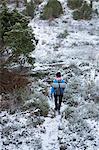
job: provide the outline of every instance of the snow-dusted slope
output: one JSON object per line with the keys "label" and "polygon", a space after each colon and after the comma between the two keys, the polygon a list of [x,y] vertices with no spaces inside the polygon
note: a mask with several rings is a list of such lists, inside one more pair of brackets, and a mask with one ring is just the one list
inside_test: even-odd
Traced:
{"label": "snow-dusted slope", "polygon": [[[0,136],[0,146],[1,150],[9,149],[18,150],[58,150],[62,149],[73,150],[99,150],[99,102],[94,102],[94,97],[90,97],[93,93],[95,88],[97,89],[97,98],[99,94],[98,90],[99,90],[98,82],[99,84],[99,37],[99,16],[94,16],[92,20],[86,21],[82,20],[80,21],[76,21],[72,19],[72,11],[68,8],[66,4],[66,0],[60,0],[64,9],[64,14],[60,16],[60,18],[45,21],[40,19],[39,17],[43,7],[47,2],[47,0],[45,0],[39,6],[34,18],[29,25],[32,27],[36,37],[39,41],[34,52],[31,55],[35,56],[36,60],[35,64],[36,68],[33,70],[38,70],[43,71],[44,69],[50,74],[50,78],[53,79],[54,74],[56,73],[59,68],[62,72],[64,78],[68,80],[66,92],[64,96],[64,100],[63,109],[65,105],[67,109],[67,114],[62,109],[62,115],[60,116],[52,117],[50,113],[45,119],[43,124],[37,128],[33,127],[33,122],[36,118],[34,119],[31,113],[27,111],[14,114],[15,115],[10,115],[6,112],[0,113],[0,133],[3,133]],[[41,85],[45,86],[49,85],[44,83],[43,80],[38,79],[38,84],[35,88],[38,92],[42,89]],[[68,111],[72,117],[68,119],[63,117],[68,114]],[[99,2],[94,2],[94,7],[99,7]],[[65,35],[67,30],[68,35],[64,37],[64,33]],[[53,107],[53,103],[50,101],[51,106]],[[62,124],[62,128],[60,128],[60,124]],[[9,132],[8,136],[6,134]],[[74,93],[71,92],[74,90]]]}
{"label": "snow-dusted slope", "polygon": [[[75,64],[77,66],[82,66],[83,63],[87,64],[88,62],[89,66],[80,67],[81,70],[86,70],[85,74],[89,74],[90,77],[85,78],[84,76],[79,79],[83,81],[81,82],[87,81],[90,85],[90,81],[94,81],[95,77],[95,69],[98,68],[99,62],[97,58],[99,54],[99,18],[98,16],[94,16],[92,20],[87,21],[83,20],[79,21],[76,21],[72,19],[72,11],[67,7],[66,2],[67,1],[61,0],[60,1],[64,9],[64,14],[58,18],[57,19],[44,21],[45,20],[40,20],[39,15],[39,11],[37,14],[34,19],[30,22],[30,26],[33,28],[35,35],[39,40],[39,42],[37,46],[33,55],[35,55],[36,61],[35,67],[36,66],[38,70],[43,69],[47,66],[52,66],[51,70],[57,71],[57,69],[56,65],[61,63],[63,68],[57,68],[63,71],[65,65],[66,66],[67,66],[71,64]],[[75,120],[75,124],[71,125],[66,123],[61,122],[65,125],[64,130],[59,132],[58,128],[58,124],[61,120],[54,120],[57,118],[51,119],[52,118],[47,118],[44,124],[45,130],[46,128],[46,132],[41,135],[42,140],[42,145],[44,150],[58,150],[59,148],[59,143],[64,149],[73,150],[73,149],[80,150],[85,150],[83,149],[92,150],[99,150],[99,137],[98,139],[99,132],[98,130],[99,126],[99,122],[90,119],[88,120],[81,121],[80,126],[76,119]],[[40,5],[40,11],[46,3],[46,1],[45,1]],[[78,115],[78,117],[83,117],[83,111],[81,106],[81,112],[77,111],[82,114],[80,115],[82,116]],[[81,103],[82,99],[78,96],[75,98],[80,99],[80,103]],[[64,37],[61,37],[66,33],[67,31],[68,35]],[[82,134],[76,131],[77,129],[83,132]],[[91,134],[94,139],[93,141],[90,140]],[[85,114],[87,113],[87,109],[85,107]],[[89,72],[87,72],[87,67],[89,70]],[[94,129],[92,125],[92,124],[94,124]],[[85,105],[86,104],[79,104],[81,105]],[[66,75],[63,72],[64,76]],[[90,129],[90,133],[88,133],[89,131]],[[96,136],[95,132],[97,132]],[[95,2],[94,7],[96,4]],[[75,125],[78,124],[77,126]]]}
{"label": "snow-dusted slope", "polygon": [[[99,55],[99,19],[98,17],[94,17],[92,20],[88,21],[83,21],[85,20],[80,21],[76,21],[72,19],[72,11],[67,7],[66,2],[62,0],[61,2],[62,2],[64,10],[64,16],[63,14],[60,18],[50,21],[51,20],[46,21],[40,20],[39,16],[39,12],[31,22],[30,25],[33,29],[36,36],[39,40],[39,42],[34,53],[37,62],[42,64],[56,62],[60,61],[67,62],[65,61],[69,58],[73,58],[78,59],[81,61],[92,59],[93,60],[98,53]],[[64,38],[61,38],[57,37],[61,34],[65,34],[64,33],[66,30],[69,35],[68,36]]]}

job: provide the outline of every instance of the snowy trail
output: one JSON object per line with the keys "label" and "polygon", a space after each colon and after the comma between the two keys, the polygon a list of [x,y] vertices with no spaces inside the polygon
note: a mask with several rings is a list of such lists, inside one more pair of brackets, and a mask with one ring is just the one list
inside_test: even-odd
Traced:
{"label": "snowy trail", "polygon": [[46,131],[46,133],[42,133],[41,135],[42,141],[42,146],[43,150],[59,150],[59,146],[58,135],[58,127],[60,119],[60,116],[58,116],[54,118],[47,117],[49,118],[46,118],[44,123],[43,126],[45,127]]}
{"label": "snowy trail", "polygon": [[[60,121],[61,115],[56,116],[55,118],[51,118],[49,117],[45,118],[45,123],[44,121],[43,127],[45,128],[46,132],[41,134],[42,144],[42,149],[44,150],[48,149],[46,150],[53,150],[51,149],[55,150],[59,150],[58,134],[58,128]],[[48,100],[50,108],[54,108],[54,102],[49,100],[48,98]]]}
{"label": "snowy trail", "polygon": [[[71,64],[75,64],[79,66],[79,64],[83,64],[83,62],[87,62],[87,61],[93,64],[93,63],[97,64],[92,60],[96,60],[94,58],[99,54],[99,50],[98,46],[99,42],[99,37],[98,29],[99,31],[98,17],[97,19],[93,19],[89,21],[88,22],[83,20],[79,21],[79,22],[72,19],[72,14],[68,8],[64,0],[58,0],[61,1],[65,9],[64,10],[64,15],[50,22],[47,20],[48,21],[42,20],[40,20],[39,16],[40,12],[38,10],[38,15],[36,15],[29,25],[31,26],[35,35],[35,36],[39,41],[34,52],[30,54],[32,55],[31,56],[35,57],[36,61],[34,70],[33,71],[43,70],[45,71],[49,69],[49,70],[55,67],[55,71],[57,70],[57,66],[61,68],[67,66]],[[68,122],[67,122],[63,123],[64,119],[60,117],[62,116],[57,115],[56,117],[52,118],[50,116],[45,118],[45,120],[42,126],[45,130],[45,132],[40,132],[40,136],[42,141],[42,150],[58,150],[60,149],[60,145],[58,136],[60,136],[60,132],[59,128],[61,124],[65,124],[62,127],[66,129],[66,123],[68,124]],[[59,38],[61,34],[63,36],[66,30],[68,34],[69,35],[64,38]],[[49,101],[49,104],[52,109],[54,108],[53,101]],[[64,103],[61,109],[61,114],[67,106],[64,106]],[[91,74],[92,78],[93,78],[95,74],[93,68]],[[65,135],[65,136],[69,137],[65,139],[73,138],[70,135]],[[46,1],[47,0],[45,0],[43,4],[42,3],[42,7]],[[71,149],[74,149],[73,145]],[[93,50],[94,47],[94,52]],[[64,135],[63,133],[62,136]]]}
{"label": "snowy trail", "polygon": [[[63,127],[62,126],[62,120],[61,115],[64,110],[66,109],[67,105],[64,105],[62,102],[62,106],[60,111],[61,113],[60,115],[57,115],[53,118],[49,117],[45,118],[45,123],[44,121],[43,127],[45,128],[46,132],[41,134],[42,144],[42,149],[45,150],[59,150],[60,148],[58,138],[59,132],[59,128]],[[54,108],[54,101],[52,101],[48,100],[50,107],[50,108]]]}

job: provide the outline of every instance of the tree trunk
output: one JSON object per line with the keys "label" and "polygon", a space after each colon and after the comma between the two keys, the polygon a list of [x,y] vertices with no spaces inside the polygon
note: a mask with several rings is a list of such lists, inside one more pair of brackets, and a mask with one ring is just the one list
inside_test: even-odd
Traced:
{"label": "tree trunk", "polygon": [[93,0],[90,0],[90,6],[92,9],[93,5]]}
{"label": "tree trunk", "polygon": [[26,7],[27,3],[27,0],[24,0],[24,4]]}
{"label": "tree trunk", "polygon": [[19,7],[19,0],[16,0],[16,7]]}

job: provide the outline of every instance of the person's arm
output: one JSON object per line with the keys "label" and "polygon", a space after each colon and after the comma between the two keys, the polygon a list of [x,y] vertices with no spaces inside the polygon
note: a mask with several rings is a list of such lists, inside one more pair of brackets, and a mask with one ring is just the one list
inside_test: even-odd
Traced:
{"label": "person's arm", "polygon": [[62,83],[65,83],[65,80],[62,80]]}
{"label": "person's arm", "polygon": [[[61,82],[66,84],[65,80],[61,80],[63,81]],[[63,91],[64,92],[66,88],[66,87],[62,89]]]}
{"label": "person's arm", "polygon": [[[53,86],[52,88],[51,86],[50,94],[51,98],[53,93],[54,95],[55,90]],[[55,80],[53,80],[53,83],[55,83]]]}
{"label": "person's arm", "polygon": [[54,89],[55,88],[51,87],[51,96],[54,92]]}

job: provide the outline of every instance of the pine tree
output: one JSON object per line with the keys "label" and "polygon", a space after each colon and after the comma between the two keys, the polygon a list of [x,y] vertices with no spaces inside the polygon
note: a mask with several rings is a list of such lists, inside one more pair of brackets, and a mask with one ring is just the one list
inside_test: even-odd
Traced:
{"label": "pine tree", "polygon": [[27,29],[22,28],[22,25],[20,23],[16,23],[13,27],[11,31],[7,32],[4,37],[5,42],[7,47],[12,50],[12,54],[9,59],[9,63],[11,61],[15,61],[17,62],[21,59],[19,59],[21,56],[27,59],[26,60],[30,59],[29,58],[29,53],[33,51],[35,48],[35,39],[30,28],[25,28]]}
{"label": "pine tree", "polygon": [[26,13],[27,15],[32,17],[33,18],[34,17],[34,13],[35,7],[34,2],[32,0],[26,4]]}
{"label": "pine tree", "polygon": [[0,46],[0,54],[5,52],[5,51],[10,49],[11,53],[8,56],[5,62],[2,66],[4,66],[13,62],[21,63],[20,62],[20,58],[22,58],[23,57],[25,61],[29,61],[28,62],[33,64],[34,60],[29,57],[30,52],[32,52],[35,48],[36,43],[37,45],[37,41],[34,37],[34,35],[32,29],[29,28],[28,25],[29,20],[24,16],[17,11],[18,10],[13,10],[12,12],[7,9],[6,5],[2,7],[2,11],[0,13]]}
{"label": "pine tree", "polygon": [[47,19],[56,18],[60,16],[63,12],[62,6],[60,2],[56,0],[49,0],[47,4],[44,8],[43,13],[41,16],[42,19]]}

